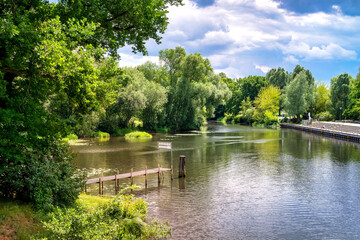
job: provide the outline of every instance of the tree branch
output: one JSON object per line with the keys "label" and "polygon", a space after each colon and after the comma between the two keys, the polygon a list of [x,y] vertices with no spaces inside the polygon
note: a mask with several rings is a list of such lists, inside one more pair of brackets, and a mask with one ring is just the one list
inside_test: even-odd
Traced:
{"label": "tree branch", "polygon": [[[10,73],[24,75],[28,74],[28,71],[26,70],[15,69],[5,68],[1,68],[0,66],[0,71],[4,72],[5,73]],[[56,79],[56,76],[48,74],[39,74],[40,77],[55,79]]]}
{"label": "tree branch", "polygon": [[109,22],[117,19],[123,16],[124,16],[129,13],[129,11],[125,11],[109,19],[106,19],[105,22]]}

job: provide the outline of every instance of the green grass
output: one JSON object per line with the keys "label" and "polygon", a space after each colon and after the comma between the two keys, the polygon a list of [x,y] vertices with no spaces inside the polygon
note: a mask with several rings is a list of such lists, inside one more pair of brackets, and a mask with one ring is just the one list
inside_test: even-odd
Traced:
{"label": "green grass", "polygon": [[43,217],[40,213],[35,212],[32,208],[30,204],[26,204],[16,201],[0,200],[0,239],[17,239],[22,240],[29,239],[33,236],[41,234],[45,232],[42,226],[41,219],[42,221]]}
{"label": "green grass", "polygon": [[107,203],[111,202],[112,198],[107,197],[103,197],[95,196],[84,194],[80,194],[78,200],[77,198],[77,203],[78,203],[84,206],[91,211],[96,209],[97,207],[105,205]]}
{"label": "green grass", "polygon": [[135,131],[136,132],[132,132],[125,135],[125,138],[152,138],[152,135],[150,134],[145,132]]}

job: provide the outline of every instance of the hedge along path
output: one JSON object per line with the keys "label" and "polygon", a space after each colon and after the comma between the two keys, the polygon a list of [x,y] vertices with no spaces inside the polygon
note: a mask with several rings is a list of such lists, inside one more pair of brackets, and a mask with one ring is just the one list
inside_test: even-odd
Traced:
{"label": "hedge along path", "polygon": [[131,185],[133,185],[133,178],[136,177],[141,176],[145,176],[145,185],[147,188],[147,175],[152,174],[158,174],[158,182],[160,185],[161,181],[161,177],[160,177],[162,172],[171,172],[171,180],[173,180],[173,167],[169,168],[161,168],[159,164],[157,168],[151,169],[147,169],[147,167],[146,166],[144,171],[138,171],[134,172],[132,167],[130,173],[126,173],[120,174],[118,169],[116,175],[108,176],[103,177],[103,173],[99,178],[86,179],[85,187],[84,191],[87,192],[87,185],[89,184],[98,183],[99,185],[99,194],[103,196],[103,183],[106,181],[115,181],[115,192],[118,193],[119,191],[119,184],[118,180],[121,179],[131,178]]}

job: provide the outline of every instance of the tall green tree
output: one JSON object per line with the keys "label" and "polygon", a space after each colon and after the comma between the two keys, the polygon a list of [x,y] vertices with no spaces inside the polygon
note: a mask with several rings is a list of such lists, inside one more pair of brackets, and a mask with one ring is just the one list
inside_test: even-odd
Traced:
{"label": "tall green tree", "polygon": [[297,74],[296,74],[295,78],[288,84],[285,90],[284,101],[284,108],[287,113],[291,116],[296,116],[298,119],[303,114],[307,112],[309,108],[312,103],[313,95],[313,86],[310,85],[307,80],[307,74],[304,70]]}
{"label": "tall green tree", "polygon": [[272,68],[266,75],[266,79],[271,85],[276,86],[280,88],[280,90],[284,89],[290,80],[290,74],[282,68],[280,66],[278,69]]}
{"label": "tall green tree", "polygon": [[342,115],[343,115],[347,108],[349,103],[350,85],[351,76],[346,73],[337,76],[332,79],[331,78],[330,95],[330,113],[337,119],[342,119]]}
{"label": "tall green tree", "polygon": [[59,139],[64,133],[65,127],[59,116],[46,107],[53,96],[59,96],[72,106],[71,112],[81,115],[88,114],[99,108],[103,100],[98,93],[106,90],[106,84],[99,86],[98,80],[102,73],[95,63],[103,58],[107,52],[112,57],[118,57],[117,49],[126,45],[132,45],[133,51],[146,53],[145,42],[150,38],[159,43],[168,23],[166,15],[168,6],[181,4],[181,0],[135,1],[126,0],[110,1],[87,0],[71,1],[61,0],[54,3],[45,0],[19,1],[4,0],[0,2],[0,154],[0,197],[14,197],[33,202],[40,206],[70,204],[76,198],[81,186],[81,179],[72,178],[71,158],[66,147],[59,144]]}
{"label": "tall green tree", "polygon": [[[284,89],[286,86],[290,81],[290,74],[282,68],[280,66],[278,69],[272,68],[266,75],[266,79],[271,85],[279,87],[281,91],[282,90],[284,93]],[[281,111],[283,108],[283,101],[280,97],[279,106],[279,115],[281,115]]]}
{"label": "tall green tree", "polygon": [[347,118],[349,119],[356,120],[360,120],[360,72],[359,72],[356,77],[356,79],[353,79],[351,82],[350,87],[349,104],[347,108],[344,113]]}
{"label": "tall green tree", "polygon": [[254,102],[255,107],[254,120],[260,123],[264,123],[267,125],[271,122],[277,120],[276,115],[279,109],[279,104],[281,92],[280,88],[272,85],[270,85],[270,86],[262,88],[259,93]]}
{"label": "tall green tree", "polygon": [[326,106],[330,100],[329,95],[329,90],[324,83],[319,82],[319,83],[316,84],[315,88],[314,92],[315,90],[314,109],[314,114],[318,114],[326,111]]}

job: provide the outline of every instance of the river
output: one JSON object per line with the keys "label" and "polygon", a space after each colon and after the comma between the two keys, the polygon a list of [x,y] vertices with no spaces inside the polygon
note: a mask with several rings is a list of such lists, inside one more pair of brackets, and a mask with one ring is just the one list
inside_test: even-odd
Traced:
{"label": "river", "polygon": [[[77,166],[89,173],[89,177],[96,177],[102,172],[106,175],[111,175],[119,168],[119,173],[142,170],[146,167],[155,168],[159,162],[162,167],[170,167],[171,154],[169,150],[157,150],[157,141],[172,141],[173,149],[175,179],[171,181],[169,172],[165,174],[159,187],[155,175],[149,178],[148,188],[144,189],[144,177],[136,177],[134,183],[141,187],[133,192],[135,196],[144,198],[149,204],[149,215],[163,220],[168,219],[172,229],[172,239],[360,239],[360,144],[332,139],[288,129],[271,130],[234,125],[224,125],[211,123],[206,131],[175,135],[155,134],[151,141],[141,142],[128,142],[123,138],[112,138],[106,142],[93,142],[89,145],[72,147],[78,154]],[[186,155],[186,178],[177,179],[179,155]],[[105,193],[114,195],[114,183],[110,182],[105,185]],[[99,188],[94,183],[89,192],[96,194]],[[130,180],[122,180],[121,187],[130,185]]]}

